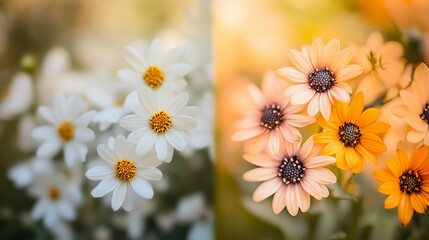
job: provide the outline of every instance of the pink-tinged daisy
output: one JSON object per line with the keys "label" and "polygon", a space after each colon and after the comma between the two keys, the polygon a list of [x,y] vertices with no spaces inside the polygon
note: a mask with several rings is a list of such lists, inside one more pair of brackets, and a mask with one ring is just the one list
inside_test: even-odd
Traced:
{"label": "pink-tinged daisy", "polygon": [[416,143],[423,141],[424,145],[429,145],[429,92],[428,88],[429,84],[429,68],[424,64],[420,64],[415,70],[413,82],[408,89],[400,91],[400,97],[402,104],[395,107],[392,110],[395,115],[403,119],[411,127],[406,136],[407,142]]}
{"label": "pink-tinged daisy", "polygon": [[310,116],[314,116],[320,111],[325,120],[329,120],[331,112],[332,104],[334,99],[348,103],[350,100],[350,94],[353,90],[344,81],[351,79],[361,74],[363,70],[361,66],[349,63],[353,55],[353,48],[349,47],[341,50],[339,40],[335,39],[329,41],[325,46],[321,39],[316,38],[311,45],[306,45],[302,47],[302,51],[290,50],[289,54],[293,67],[284,67],[277,70],[277,74],[294,84],[285,90],[285,95],[291,97],[291,104],[297,105],[308,104],[307,111]]}
{"label": "pink-tinged daisy", "polygon": [[237,141],[248,141],[252,152],[260,152],[266,148],[272,154],[276,154],[279,150],[280,143],[285,141],[290,142],[300,142],[302,137],[297,128],[304,127],[314,122],[314,118],[299,114],[304,108],[303,106],[295,106],[290,104],[289,98],[285,97],[283,93],[288,84],[280,79],[272,72],[267,72],[262,81],[262,90],[253,85],[248,88],[249,93],[253,101],[254,108],[247,113],[245,117],[237,122],[237,132],[232,136],[232,140]]}
{"label": "pink-tinged daisy", "polygon": [[302,145],[299,143],[288,143],[283,145],[279,153],[274,156],[266,153],[244,155],[244,159],[253,164],[260,166],[247,172],[242,176],[246,181],[255,182],[263,182],[255,191],[253,195],[253,200],[259,202],[274,194],[272,208],[275,214],[279,213],[286,207],[289,213],[294,216],[297,215],[299,208],[303,212],[308,211],[310,204],[310,195],[319,200],[329,195],[329,192],[325,184],[332,184],[336,182],[336,176],[329,170],[323,167],[335,163],[335,158],[331,156],[326,156],[320,155],[321,146],[314,143],[312,136]]}

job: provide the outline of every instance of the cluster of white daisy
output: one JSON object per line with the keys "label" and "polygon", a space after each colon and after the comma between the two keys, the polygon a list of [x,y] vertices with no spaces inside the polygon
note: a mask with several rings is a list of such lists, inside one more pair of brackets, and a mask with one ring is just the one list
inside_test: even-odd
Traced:
{"label": "cluster of white daisy", "polygon": [[[166,51],[160,39],[156,38],[152,41],[147,52],[142,51],[137,47],[124,47],[123,55],[128,67],[117,71],[117,77],[120,81],[115,82],[115,77],[95,71],[83,74],[75,72],[63,73],[69,64],[67,54],[63,49],[57,48],[49,52],[43,63],[38,86],[46,91],[38,90],[33,97],[31,76],[23,73],[17,75],[12,83],[9,100],[0,105],[0,117],[11,118],[28,111],[33,100],[42,105],[37,107],[37,117],[31,117],[31,113],[21,118],[19,138],[21,148],[36,153],[30,160],[17,164],[9,170],[9,177],[17,187],[26,189],[29,195],[37,199],[30,216],[35,220],[41,219],[46,227],[53,233],[64,226],[70,231],[65,223],[77,218],[79,208],[88,203],[86,195],[104,199],[103,203],[110,201],[111,207],[115,212],[121,208],[128,212],[135,209],[138,214],[130,212],[129,219],[141,218],[144,214],[139,209],[155,205],[147,200],[155,197],[157,189],[164,192],[163,174],[159,168],[162,163],[170,163],[174,158],[174,149],[181,152],[184,157],[191,156],[196,150],[209,147],[211,157],[213,152],[212,127],[212,98],[207,89],[202,91],[188,89],[198,96],[192,96],[186,91],[193,78],[185,79],[185,75],[191,75],[192,66],[181,62],[194,58],[189,56],[187,48],[174,48]],[[138,237],[135,233],[139,227],[131,227],[129,231],[130,236]],[[21,96],[13,88],[26,91],[25,96]],[[197,227],[201,214],[201,210],[194,220]],[[91,190],[84,186],[86,182],[95,187]],[[187,106],[189,101],[196,103],[200,106]],[[179,213],[176,220],[180,222]],[[100,182],[85,181],[87,179]],[[202,71],[200,65],[197,70]],[[210,208],[204,208],[204,212]]]}

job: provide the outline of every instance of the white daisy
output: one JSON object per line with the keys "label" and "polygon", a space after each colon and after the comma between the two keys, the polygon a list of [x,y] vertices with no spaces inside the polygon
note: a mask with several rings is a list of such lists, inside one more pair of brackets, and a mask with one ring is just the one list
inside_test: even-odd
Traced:
{"label": "white daisy", "polygon": [[5,87],[0,90],[0,119],[4,120],[8,120],[28,110],[31,105],[33,98],[33,87],[32,80],[28,74],[22,73],[17,73],[11,81],[10,85]]}
{"label": "white daisy", "polygon": [[73,165],[76,161],[85,161],[88,148],[85,143],[92,141],[95,137],[94,133],[88,126],[93,117],[96,113],[95,111],[91,111],[81,114],[82,112],[83,104],[78,96],[73,96],[67,99],[64,95],[59,93],[55,96],[55,100],[52,109],[45,106],[39,107],[38,114],[51,124],[35,128],[32,132],[33,138],[44,141],[39,147],[37,151],[37,156],[41,158],[47,158],[52,157],[58,153],[64,147],[64,157],[66,162],[69,166]]}
{"label": "white daisy", "polygon": [[97,147],[97,151],[100,156],[107,164],[92,168],[86,172],[86,176],[91,180],[103,180],[92,190],[91,195],[97,198],[102,197],[113,191],[111,206],[115,211],[122,207],[127,211],[131,211],[134,207],[135,193],[146,199],[152,199],[154,192],[151,183],[147,180],[160,180],[162,177],[162,172],[157,167],[161,162],[155,156],[150,154],[141,157],[135,153],[136,145],[129,143],[124,136],[120,135],[115,138],[113,149],[106,144],[102,144]]}
{"label": "white daisy", "polygon": [[128,140],[133,143],[137,144],[137,152],[140,154],[145,154],[155,147],[157,158],[169,163],[172,159],[174,148],[180,151],[184,150],[186,146],[189,133],[189,129],[194,129],[197,125],[197,121],[195,118],[198,112],[198,107],[185,106],[189,98],[188,93],[183,92],[174,97],[169,89],[165,88],[161,91],[155,92],[147,87],[142,87],[138,92],[138,97],[139,103],[131,106],[134,113],[125,117],[120,120],[120,126],[129,131],[133,131],[128,136]]}
{"label": "white daisy", "polygon": [[177,62],[181,52],[181,48],[174,48],[164,53],[163,45],[160,39],[156,38],[151,43],[148,54],[144,56],[132,47],[124,47],[124,58],[131,67],[131,69],[122,69],[117,72],[118,77],[124,82],[134,83],[139,86],[144,85],[156,90],[164,86],[168,86],[174,90],[181,91],[185,89],[187,85],[187,83],[183,77],[191,71],[191,66],[187,64]]}
{"label": "white daisy", "polygon": [[32,218],[36,220],[43,219],[45,226],[49,227],[55,225],[60,219],[69,220],[73,220],[76,214],[75,211],[76,206],[81,202],[81,193],[79,187],[79,185],[72,181],[68,181],[64,174],[57,172],[50,172],[42,175],[38,175],[33,184],[29,190],[29,194],[39,199],[34,206],[31,213]]}
{"label": "white daisy", "polygon": [[14,166],[8,170],[8,176],[10,180],[14,182],[17,188],[21,188],[29,186],[34,180],[37,176],[45,173],[53,171],[53,166],[50,160],[46,159],[41,159],[33,158],[29,160],[18,164]]}

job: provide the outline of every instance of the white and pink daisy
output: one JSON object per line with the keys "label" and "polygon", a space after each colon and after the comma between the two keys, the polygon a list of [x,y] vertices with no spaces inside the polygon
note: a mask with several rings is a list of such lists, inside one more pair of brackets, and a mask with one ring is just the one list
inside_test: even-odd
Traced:
{"label": "white and pink daisy", "polygon": [[336,182],[336,176],[329,170],[325,166],[335,163],[335,158],[331,156],[326,156],[320,155],[321,145],[315,144],[311,136],[301,147],[301,143],[288,143],[284,144],[279,152],[274,156],[266,153],[252,154],[248,154],[244,155],[244,159],[259,167],[246,172],[243,176],[244,180],[251,182],[263,182],[255,191],[253,195],[253,201],[259,202],[274,194],[272,209],[275,214],[279,213],[286,207],[289,213],[294,216],[297,215],[299,208],[302,212],[306,212],[310,206],[310,195],[319,200],[328,196],[329,192],[325,184],[332,184]]}

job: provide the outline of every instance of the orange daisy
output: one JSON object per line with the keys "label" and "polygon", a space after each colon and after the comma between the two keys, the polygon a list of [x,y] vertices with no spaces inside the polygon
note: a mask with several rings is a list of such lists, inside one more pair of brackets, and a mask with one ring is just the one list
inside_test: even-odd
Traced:
{"label": "orange daisy", "polygon": [[253,85],[250,86],[248,90],[253,102],[254,109],[248,112],[245,117],[237,122],[237,132],[232,136],[232,140],[237,141],[247,141],[249,148],[253,152],[260,152],[266,149],[272,154],[276,154],[279,150],[279,146],[283,141],[292,142],[300,142],[302,137],[297,128],[304,127],[314,122],[314,118],[305,115],[299,114],[303,109],[303,106],[295,106],[290,104],[289,98],[285,97],[283,93],[287,86],[287,83],[278,78],[273,72],[268,72],[264,77],[262,83],[262,90]]}
{"label": "orange daisy", "polygon": [[294,84],[285,91],[285,96],[291,96],[291,103],[295,105],[308,104],[307,111],[310,116],[314,116],[320,111],[325,120],[329,120],[334,99],[348,103],[350,100],[350,94],[352,90],[349,85],[344,82],[361,74],[363,70],[361,66],[349,63],[353,55],[353,49],[351,46],[340,51],[340,44],[337,39],[331,40],[325,46],[321,39],[316,38],[311,45],[306,45],[302,47],[302,51],[290,50],[289,54],[293,67],[286,67],[278,69],[277,73],[282,77]]}
{"label": "orange daisy", "polygon": [[378,153],[386,151],[386,146],[378,135],[384,133],[389,129],[390,125],[383,122],[375,122],[381,115],[379,110],[375,108],[370,108],[363,111],[364,105],[364,97],[361,91],[351,100],[350,105],[336,101],[332,116],[329,122],[320,117],[317,118],[317,121],[324,130],[323,132],[316,134],[314,138],[316,143],[322,143],[326,144],[322,150],[322,154],[327,155],[331,155],[336,154],[337,163],[337,167],[344,170],[350,169],[355,173],[362,171],[364,164],[364,156],[376,165],[376,158],[374,153]]}
{"label": "orange daisy", "polygon": [[378,189],[381,194],[389,195],[384,202],[385,209],[390,209],[398,207],[398,217],[402,226],[406,226],[412,218],[414,210],[420,214],[424,214],[429,203],[429,159],[427,156],[429,147],[425,146],[421,146],[413,152],[410,161],[407,154],[402,148],[397,150],[395,158],[387,160],[388,169],[379,169],[374,171],[375,178],[383,182]]}
{"label": "orange daisy", "polygon": [[263,182],[255,191],[253,195],[253,200],[259,202],[274,194],[272,205],[273,213],[278,214],[286,207],[289,213],[293,216],[297,215],[299,208],[302,212],[306,212],[310,206],[310,195],[319,200],[329,195],[329,191],[325,184],[332,184],[336,182],[336,176],[329,170],[324,167],[335,162],[335,158],[331,156],[326,156],[320,155],[321,144],[314,144],[313,137],[310,137],[301,147],[301,143],[285,143],[277,155],[271,155],[266,153],[254,154],[247,154],[243,156],[245,160],[260,167],[247,171],[243,176],[244,180],[252,182]]}
{"label": "orange daisy", "polygon": [[429,84],[429,68],[423,63],[416,68],[413,81],[411,85],[408,89],[400,91],[400,97],[402,104],[395,107],[392,110],[395,115],[403,119],[412,128],[408,132],[406,137],[408,142],[417,143],[423,141],[424,145],[429,145],[429,92],[428,88]]}

